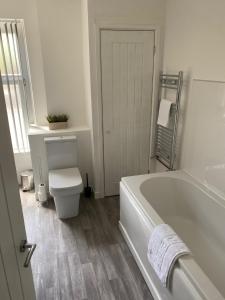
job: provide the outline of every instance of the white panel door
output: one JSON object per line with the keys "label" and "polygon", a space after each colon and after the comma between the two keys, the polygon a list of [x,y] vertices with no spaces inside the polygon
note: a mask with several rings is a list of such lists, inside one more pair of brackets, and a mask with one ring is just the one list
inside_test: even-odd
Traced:
{"label": "white panel door", "polygon": [[[26,240],[26,236],[20,198],[19,194],[19,190],[16,172],[10,136],[6,108],[1,79],[1,73],[0,76],[0,139],[1,143],[0,152],[0,254],[1,258],[0,265],[1,270],[0,273],[0,299],[5,300],[9,299],[14,300],[35,300],[35,294],[32,274],[30,266],[25,268],[24,263],[28,253],[28,249],[24,252],[20,252],[20,245],[22,240]],[[6,290],[5,281],[7,281],[7,288]]]}
{"label": "white panel door", "polygon": [[149,165],[150,143],[151,109],[153,77],[154,61],[154,31],[131,31],[101,30],[101,68],[103,115],[104,162],[105,182],[105,195],[107,196],[119,194],[119,184],[121,177],[147,173]]}
{"label": "white panel door", "polygon": [[4,265],[2,259],[2,254],[0,257],[0,299],[8,300],[12,300],[10,298],[10,294],[7,282],[6,273],[5,275]]}

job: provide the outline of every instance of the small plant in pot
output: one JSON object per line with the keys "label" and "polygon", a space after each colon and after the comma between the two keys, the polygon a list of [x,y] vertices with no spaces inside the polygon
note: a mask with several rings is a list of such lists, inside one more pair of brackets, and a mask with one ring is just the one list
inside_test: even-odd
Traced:
{"label": "small plant in pot", "polygon": [[50,130],[63,129],[68,127],[68,120],[69,118],[67,114],[50,114],[47,116],[47,120],[49,124],[49,128]]}

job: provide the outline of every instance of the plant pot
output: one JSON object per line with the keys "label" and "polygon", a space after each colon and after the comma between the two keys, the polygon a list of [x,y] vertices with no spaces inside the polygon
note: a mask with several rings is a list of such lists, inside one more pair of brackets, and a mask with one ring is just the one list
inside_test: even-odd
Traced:
{"label": "plant pot", "polygon": [[56,122],[54,123],[49,123],[49,129],[51,130],[64,129],[68,127],[68,122]]}

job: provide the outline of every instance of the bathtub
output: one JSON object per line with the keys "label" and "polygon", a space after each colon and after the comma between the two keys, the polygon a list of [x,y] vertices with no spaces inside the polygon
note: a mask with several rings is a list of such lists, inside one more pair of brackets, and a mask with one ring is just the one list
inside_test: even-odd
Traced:
{"label": "bathtub", "polygon": [[[122,178],[120,185],[120,218],[119,227],[144,277],[147,284],[150,289],[154,299],[167,300],[173,299],[178,300],[204,299],[211,300],[225,299],[225,199],[209,190],[183,171],[176,171],[163,173],[142,175]],[[166,223],[170,225],[183,240],[192,252],[192,256],[184,256],[178,260],[173,271],[169,288],[163,287],[150,265],[147,259],[147,248],[150,235],[154,227],[161,223]]]}

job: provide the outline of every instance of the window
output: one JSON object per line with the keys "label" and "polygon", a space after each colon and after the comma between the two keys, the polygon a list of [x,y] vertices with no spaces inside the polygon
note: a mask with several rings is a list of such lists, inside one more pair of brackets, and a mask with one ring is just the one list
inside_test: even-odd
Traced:
{"label": "window", "polygon": [[29,151],[29,144],[27,134],[29,123],[34,123],[34,116],[33,101],[27,56],[25,36],[24,32],[23,21],[19,20],[8,21],[4,20],[0,20],[0,67],[5,98],[9,124],[13,149],[15,153]]}

